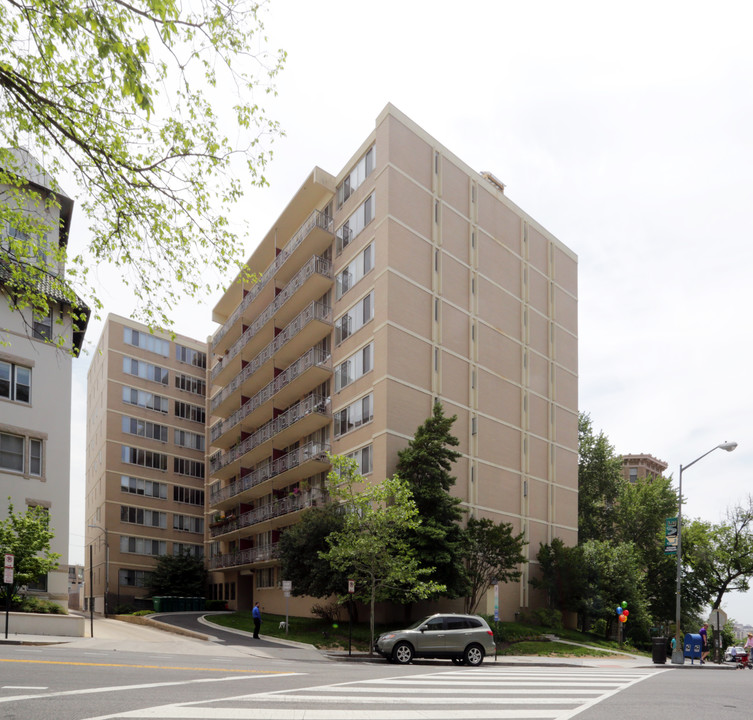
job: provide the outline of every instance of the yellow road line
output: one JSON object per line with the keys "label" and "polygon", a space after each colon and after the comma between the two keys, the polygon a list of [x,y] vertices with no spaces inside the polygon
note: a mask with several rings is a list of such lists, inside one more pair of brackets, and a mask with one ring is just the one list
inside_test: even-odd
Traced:
{"label": "yellow road line", "polygon": [[0,658],[0,662],[20,663],[43,664],[74,666],[103,667],[144,669],[179,670],[204,671],[207,672],[225,672],[249,674],[259,673],[268,674],[290,674],[285,671],[253,670],[249,669],[213,668],[176,666],[144,665],[135,665],[108,663],[78,662],[68,661],[53,661],[22,659],[12,659]]}

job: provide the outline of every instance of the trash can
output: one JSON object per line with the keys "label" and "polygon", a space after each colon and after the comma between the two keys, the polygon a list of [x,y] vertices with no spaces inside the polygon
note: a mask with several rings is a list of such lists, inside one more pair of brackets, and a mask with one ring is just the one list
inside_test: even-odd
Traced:
{"label": "trash can", "polygon": [[666,664],[667,652],[667,639],[663,637],[652,637],[652,660],[654,664]]}
{"label": "trash can", "polygon": [[683,654],[684,658],[691,658],[691,664],[694,664],[694,660],[697,659],[701,660],[702,648],[701,634],[691,633],[687,633],[684,638],[683,647]]}
{"label": "trash can", "polygon": [[162,597],[158,596],[154,596],[153,599],[153,610],[156,612],[162,612]]}

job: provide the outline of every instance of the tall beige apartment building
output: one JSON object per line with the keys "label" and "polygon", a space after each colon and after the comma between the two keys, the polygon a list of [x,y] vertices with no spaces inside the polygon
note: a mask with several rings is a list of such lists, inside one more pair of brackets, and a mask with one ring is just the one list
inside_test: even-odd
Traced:
{"label": "tall beige apartment building", "polygon": [[[97,613],[124,605],[140,606],[140,600],[148,596],[149,576],[161,555],[189,553],[204,557],[206,343],[182,336],[151,332],[142,324],[112,314],[108,316],[88,373],[87,402],[85,605],[93,595]],[[93,583],[89,587],[90,567],[93,571]]]}
{"label": "tall beige apartment building", "polygon": [[[378,482],[395,471],[398,455],[439,399],[448,415],[457,414],[454,432],[460,440],[456,491],[470,515],[509,523],[527,536],[529,559],[534,560],[540,544],[558,536],[571,545],[577,541],[577,257],[505,196],[504,187],[493,175],[472,170],[390,104],[378,116],[375,129],[336,176],[315,167],[247,262],[259,280],[234,282],[213,310],[218,326],[209,346],[209,567],[213,574],[213,595],[245,610],[257,599],[269,612],[286,609],[276,551],[280,533],[296,522],[302,510],[322,500],[329,452],[355,457],[365,477]],[[500,612],[503,619],[532,604],[528,564],[519,583],[500,588]],[[307,614],[311,599],[290,597],[290,613]],[[484,611],[493,609],[491,592]]]}

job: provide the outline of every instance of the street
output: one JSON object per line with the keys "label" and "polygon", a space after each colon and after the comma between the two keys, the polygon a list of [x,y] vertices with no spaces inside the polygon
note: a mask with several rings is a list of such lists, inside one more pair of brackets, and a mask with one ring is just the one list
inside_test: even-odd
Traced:
{"label": "street", "polygon": [[668,714],[736,720],[747,715],[753,672],[698,668],[645,667],[508,665],[487,661],[479,668],[458,667],[442,661],[417,662],[405,667],[382,662],[340,662],[329,659],[290,660],[247,654],[196,642],[197,654],[140,652],[105,649],[88,650],[73,646],[0,646],[0,718],[48,720],[103,720],[107,718],[206,718],[234,720],[278,719],[359,720],[460,720],[468,718],[545,718],[550,720],[611,718],[616,720],[666,718]]}

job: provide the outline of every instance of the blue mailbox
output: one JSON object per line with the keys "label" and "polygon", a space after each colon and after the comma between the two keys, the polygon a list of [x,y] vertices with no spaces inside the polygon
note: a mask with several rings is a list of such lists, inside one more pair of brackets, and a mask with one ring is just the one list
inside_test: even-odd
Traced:
{"label": "blue mailbox", "polygon": [[698,659],[701,660],[702,654],[702,644],[701,635],[696,633],[687,633],[684,638],[683,649],[683,654],[684,658],[691,658],[691,664],[694,664],[694,659]]}

